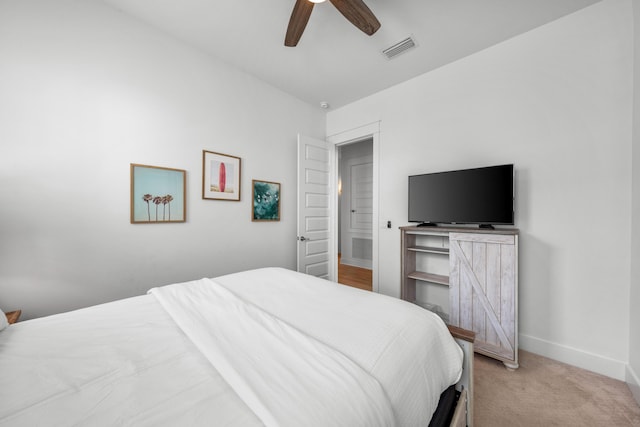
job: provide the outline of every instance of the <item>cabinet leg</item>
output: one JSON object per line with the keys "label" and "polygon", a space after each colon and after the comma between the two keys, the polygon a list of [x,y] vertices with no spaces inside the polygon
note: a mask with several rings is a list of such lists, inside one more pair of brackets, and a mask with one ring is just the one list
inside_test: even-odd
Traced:
{"label": "cabinet leg", "polygon": [[512,371],[514,371],[519,368],[519,363],[515,362],[510,362],[504,361],[503,363],[507,370]]}

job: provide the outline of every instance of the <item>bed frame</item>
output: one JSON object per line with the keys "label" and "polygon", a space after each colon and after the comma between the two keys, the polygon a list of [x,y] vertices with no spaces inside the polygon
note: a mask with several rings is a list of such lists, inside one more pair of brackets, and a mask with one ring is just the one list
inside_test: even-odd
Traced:
{"label": "bed frame", "polygon": [[448,328],[455,340],[461,346],[464,355],[463,362],[463,372],[460,380],[455,387],[460,394],[453,416],[450,427],[473,427],[473,368],[475,332],[449,325]]}

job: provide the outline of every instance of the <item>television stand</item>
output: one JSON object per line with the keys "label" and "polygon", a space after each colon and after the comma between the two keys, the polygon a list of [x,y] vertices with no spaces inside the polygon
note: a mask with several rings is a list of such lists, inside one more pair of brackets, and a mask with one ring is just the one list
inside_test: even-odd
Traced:
{"label": "television stand", "polygon": [[410,227],[401,227],[401,299],[416,303],[426,309],[431,309],[441,316],[450,325],[472,330],[476,333],[474,344],[475,351],[503,362],[508,369],[518,368],[518,230],[503,228],[495,229],[463,227],[440,224],[438,228]]}
{"label": "television stand", "polygon": [[429,222],[424,222],[419,224],[418,223],[417,227],[438,227],[438,225],[437,223]]}
{"label": "television stand", "polygon": [[488,229],[493,230],[496,228],[493,225],[489,224],[479,224],[479,228],[482,229]]}

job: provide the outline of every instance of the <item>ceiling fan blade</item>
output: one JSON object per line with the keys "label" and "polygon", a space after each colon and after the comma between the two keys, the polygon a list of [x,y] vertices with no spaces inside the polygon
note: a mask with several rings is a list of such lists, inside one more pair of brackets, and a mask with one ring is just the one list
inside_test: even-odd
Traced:
{"label": "ceiling fan blade", "polygon": [[368,35],[372,35],[380,28],[381,24],[370,9],[365,4],[362,0],[330,0],[333,5],[342,13],[345,18],[362,31]]}
{"label": "ceiling fan blade", "polygon": [[285,46],[290,47],[296,46],[302,35],[306,26],[314,6],[314,3],[307,0],[297,0],[292,12],[285,37]]}

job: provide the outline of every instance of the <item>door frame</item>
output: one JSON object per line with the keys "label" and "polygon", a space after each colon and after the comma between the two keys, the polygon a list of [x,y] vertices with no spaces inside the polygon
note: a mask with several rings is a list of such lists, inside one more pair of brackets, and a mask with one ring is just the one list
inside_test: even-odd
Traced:
{"label": "door frame", "polygon": [[[373,162],[373,202],[372,225],[372,288],[373,292],[379,292],[379,230],[381,226],[379,219],[379,156],[380,134],[380,120],[372,123],[338,133],[327,137],[326,141],[336,146],[347,145],[351,143],[355,143],[372,138]],[[333,191],[333,208],[331,212],[331,235],[334,237],[331,243],[332,247],[331,253],[335,255],[330,261],[329,265],[331,277],[335,277],[337,282],[337,271],[338,237],[337,239],[339,215],[337,211],[338,201],[338,191]],[[331,188],[338,189],[339,167],[338,150],[334,150],[333,167],[331,171]]]}

